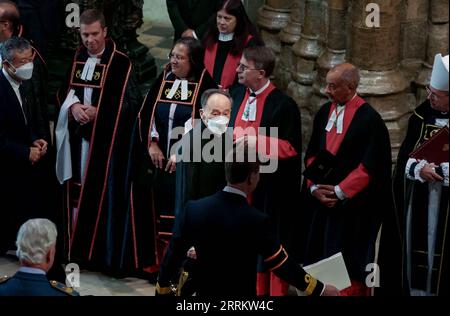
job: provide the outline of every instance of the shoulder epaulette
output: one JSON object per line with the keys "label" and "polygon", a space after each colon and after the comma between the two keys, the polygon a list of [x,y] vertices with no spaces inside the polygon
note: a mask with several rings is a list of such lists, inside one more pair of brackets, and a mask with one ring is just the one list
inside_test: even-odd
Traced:
{"label": "shoulder epaulette", "polygon": [[10,279],[10,277],[5,275],[6,276],[0,276],[0,284],[4,283]]}
{"label": "shoulder epaulette", "polygon": [[62,283],[58,282],[54,280],[50,280],[52,281],[49,281],[52,287],[65,293],[68,295],[73,296],[79,296],[79,293],[71,287],[68,287]]}

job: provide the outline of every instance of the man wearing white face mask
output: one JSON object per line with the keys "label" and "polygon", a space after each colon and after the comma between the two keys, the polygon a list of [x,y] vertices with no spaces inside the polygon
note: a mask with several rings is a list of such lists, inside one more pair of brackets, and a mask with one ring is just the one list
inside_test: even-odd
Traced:
{"label": "man wearing white face mask", "polygon": [[187,201],[201,198],[212,194],[224,186],[226,182],[224,174],[224,157],[227,144],[231,146],[233,141],[231,133],[227,133],[227,129],[232,107],[232,100],[228,92],[218,89],[209,89],[204,92],[201,99],[202,109],[200,109],[201,121],[197,121],[193,129],[183,137],[180,143],[177,159],[176,174],[176,184],[175,217],[184,209],[184,207]]}
{"label": "man wearing white face mask", "polygon": [[33,69],[33,53],[29,42],[23,38],[13,37],[3,43],[1,51],[2,61],[2,69],[0,73],[0,170],[1,177],[0,184],[0,199],[2,203],[2,226],[0,240],[0,254],[8,250],[14,240],[15,234],[21,222],[30,216],[30,210],[35,209],[34,204],[39,205],[41,197],[38,193],[37,186],[41,180],[37,178],[36,168],[39,162],[46,153],[48,144],[33,124],[33,113],[30,109],[30,103],[23,90],[22,83],[32,77]]}

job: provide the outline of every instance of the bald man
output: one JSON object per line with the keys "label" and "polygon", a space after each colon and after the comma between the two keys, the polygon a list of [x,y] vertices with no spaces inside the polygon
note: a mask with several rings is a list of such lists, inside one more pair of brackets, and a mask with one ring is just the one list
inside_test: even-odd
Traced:
{"label": "bald man", "polygon": [[[304,226],[308,232],[305,252],[304,263],[309,264],[342,252],[351,280],[351,286],[340,293],[344,295],[352,295],[365,296],[370,294],[370,289],[365,281],[368,274],[365,267],[374,262],[375,242],[381,223],[387,216],[393,216],[393,207],[391,191],[391,149],[388,131],[379,113],[356,93],[360,78],[358,69],[353,65],[346,63],[333,67],[327,75],[325,91],[330,101],[323,105],[315,116],[312,135],[305,157],[305,172],[306,182],[303,187],[303,195],[306,205],[302,209],[309,220]],[[329,173],[319,174],[323,166],[330,168]]]}
{"label": "bald man", "polygon": [[13,36],[13,35],[19,27],[19,12],[16,5],[12,2],[8,0],[0,0],[0,44]]}

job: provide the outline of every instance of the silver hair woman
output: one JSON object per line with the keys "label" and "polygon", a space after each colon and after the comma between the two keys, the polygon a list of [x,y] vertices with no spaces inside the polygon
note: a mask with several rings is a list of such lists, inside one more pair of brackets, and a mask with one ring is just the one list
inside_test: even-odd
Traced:
{"label": "silver hair woman", "polygon": [[42,266],[46,272],[52,266],[55,252],[55,247],[57,235],[57,230],[55,224],[50,221],[51,220],[40,218],[35,219],[30,219],[21,226],[18,233],[16,243],[17,249],[16,253],[22,265],[29,266]]}

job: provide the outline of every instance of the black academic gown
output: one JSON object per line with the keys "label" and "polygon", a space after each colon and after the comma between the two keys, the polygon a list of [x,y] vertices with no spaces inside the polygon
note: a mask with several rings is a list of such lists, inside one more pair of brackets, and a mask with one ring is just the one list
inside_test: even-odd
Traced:
{"label": "black academic gown", "polygon": [[[192,200],[196,200],[210,195],[218,191],[226,185],[224,164],[226,153],[226,140],[231,147],[233,141],[232,136],[228,133],[218,137],[208,131],[206,125],[200,120],[201,124],[197,124],[181,141],[179,147],[178,156],[180,160],[177,164],[176,175],[176,186],[175,215],[179,214],[184,208],[187,201]],[[212,156],[217,157],[217,161],[205,162],[202,156],[199,160],[194,161],[194,153],[204,152],[209,152]],[[211,135],[207,138],[201,138],[202,132],[205,135]]]}
{"label": "black academic gown", "polygon": [[[259,183],[256,189],[253,193],[252,202],[252,206],[268,214],[276,224],[281,242],[290,252],[291,241],[297,237],[294,236],[295,226],[296,212],[298,212],[298,197],[300,192],[301,180],[301,121],[300,112],[297,105],[294,100],[276,88],[267,96],[262,115],[260,127],[266,128],[267,136],[271,136],[268,128],[273,127],[278,127],[278,138],[289,142],[299,155],[287,159],[279,160],[277,170],[273,173],[269,173],[261,174]],[[230,93],[233,99],[233,107],[229,126],[234,128],[237,116],[246,92],[246,88],[240,84],[230,89]]]}
{"label": "black academic gown", "polygon": [[[115,43],[111,40],[107,40],[105,50],[101,58],[101,64],[109,65],[105,68],[103,89],[94,88],[92,99],[92,104],[97,107],[97,114],[95,122],[81,126],[74,120],[69,123],[69,127],[72,157],[73,177],[66,185],[66,191],[69,207],[65,210],[67,229],[70,233],[71,207],[78,207],[78,215],[71,236],[69,247],[69,259],[79,263],[89,264],[89,267],[106,271],[128,270],[135,267],[135,256],[124,256],[126,220],[126,210],[129,203],[130,182],[128,178],[128,162],[132,130],[140,100],[140,94],[132,75],[132,63],[126,55],[116,49]],[[84,184],[82,185],[79,199],[74,201],[76,197],[71,185],[79,180],[80,143],[83,138],[90,141],[90,151],[88,159]],[[59,90],[58,99],[62,105],[70,88],[74,88],[79,99],[83,102],[84,87],[69,84],[70,76],[65,87]],[[74,61],[86,62],[88,56],[87,50],[81,46],[75,55]],[[76,77],[76,71],[73,67],[71,75]]]}
{"label": "black academic gown", "polygon": [[[426,272],[428,265],[427,255],[428,251],[427,241],[428,221],[428,203],[429,197],[428,184],[410,180],[405,177],[405,169],[410,153],[430,137],[432,133],[441,128],[435,125],[435,118],[449,118],[448,113],[442,113],[432,109],[428,99],[416,108],[409,120],[408,130],[399,152],[394,177],[394,188],[396,205],[401,215],[401,220],[404,243],[404,250],[406,254],[406,216],[408,207],[411,203],[412,222],[411,226],[412,258],[411,284],[412,288],[426,290]],[[449,226],[449,210],[448,187],[443,186],[441,195],[438,222],[435,253],[431,285],[431,293],[442,295],[448,295],[450,282],[448,263],[450,254],[448,226]],[[406,282],[406,255],[405,256],[405,266],[404,270]]]}
{"label": "black academic gown", "polygon": [[[162,72],[153,85],[147,95],[140,111],[134,127],[132,150],[132,163],[130,176],[132,180],[132,193],[130,198],[129,217],[134,219],[135,223],[142,223],[135,226],[132,235],[138,244],[137,249],[138,253],[142,253],[143,260],[138,264],[148,272],[154,272],[158,269],[160,259],[168,243],[172,229],[175,203],[175,175],[156,168],[151,161],[148,151],[150,143],[150,132],[151,124],[153,117],[159,136],[158,144],[166,158],[167,148],[167,139],[170,103],[164,102],[157,102],[164,76],[170,81],[176,80],[175,76],[166,67],[167,71]],[[205,90],[218,87],[206,70],[188,82],[199,83],[197,94],[193,91],[192,96],[195,110],[192,105],[178,104],[181,100],[172,100],[178,105],[174,115],[173,128],[184,126],[185,122],[192,118],[199,118],[199,111],[201,107],[200,98]],[[181,134],[178,139],[171,139],[170,147],[181,139]],[[169,234],[159,235],[160,231]]]}
{"label": "black academic gown", "polygon": [[[380,226],[384,219],[393,217],[394,210],[391,189],[391,151],[388,131],[381,117],[369,104],[365,103],[358,108],[352,120],[342,143],[336,155],[336,166],[328,176],[329,182],[324,184],[337,185],[362,163],[370,175],[370,181],[368,186],[351,199],[338,203],[331,209],[324,206],[313,196],[305,183],[301,194],[305,205],[301,209],[309,220],[303,227],[308,233],[304,255],[304,264],[310,264],[340,252],[342,252],[351,279],[357,280],[365,284],[367,264],[374,262],[375,250],[375,242]],[[311,139],[306,152],[305,161],[314,156],[321,150],[326,148],[326,128],[331,103],[324,104],[315,117]]]}

